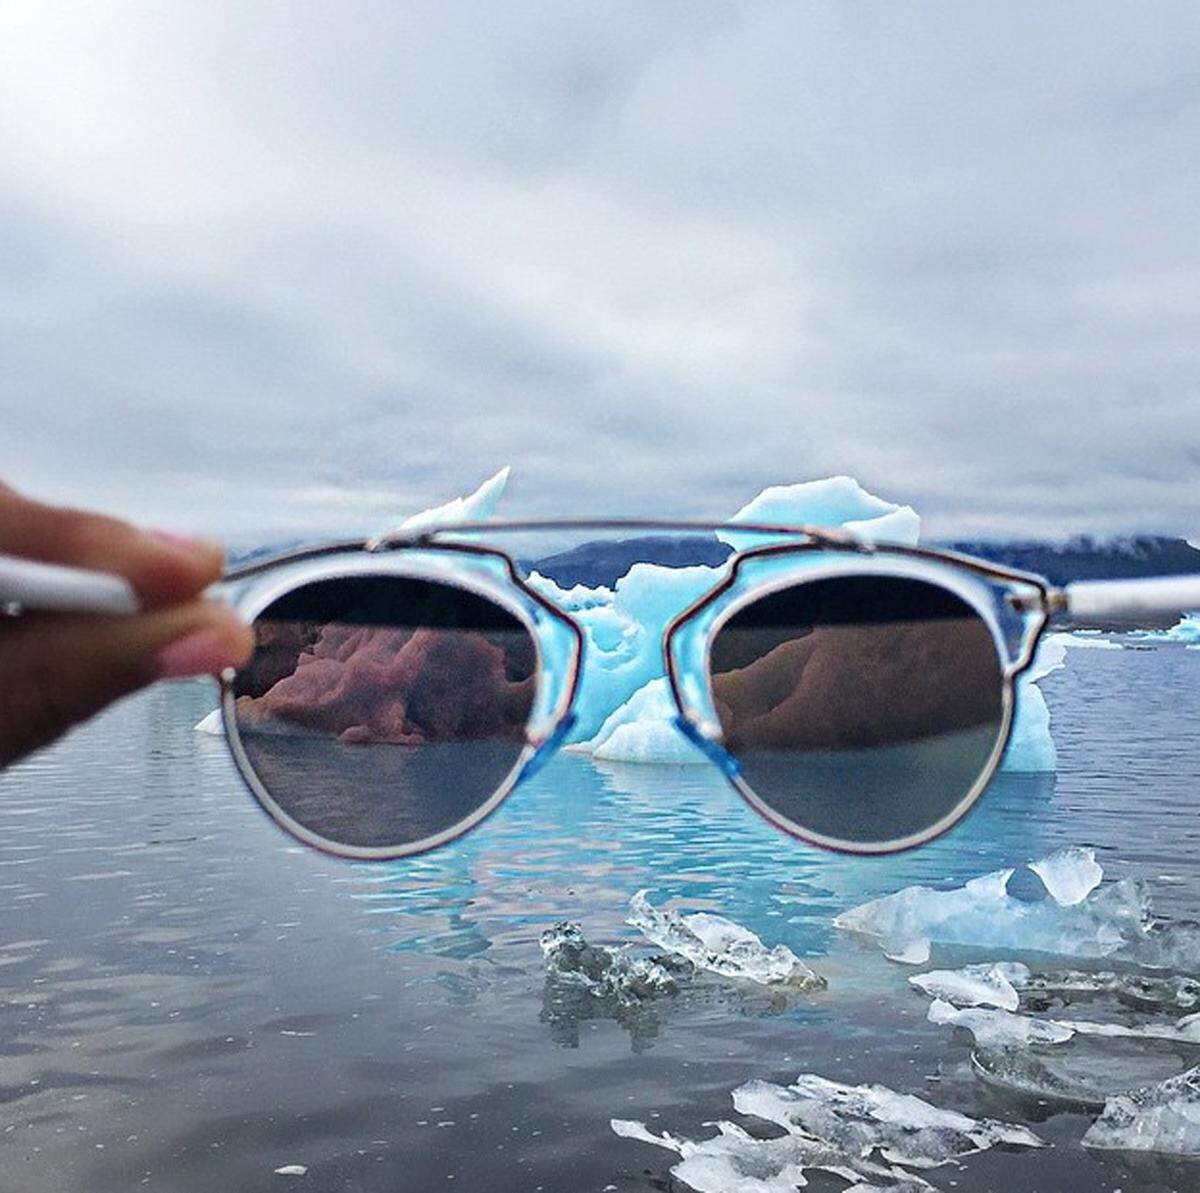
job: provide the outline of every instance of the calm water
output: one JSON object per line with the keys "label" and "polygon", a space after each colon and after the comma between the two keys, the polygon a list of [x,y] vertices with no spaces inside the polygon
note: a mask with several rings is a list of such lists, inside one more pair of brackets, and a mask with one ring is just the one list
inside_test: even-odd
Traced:
{"label": "calm water", "polygon": [[[1072,843],[1095,846],[1108,874],[1148,879],[1158,911],[1200,918],[1200,653],[1167,647],[1137,651],[1071,650],[1066,669],[1044,681],[1061,758],[1058,777],[1002,777],[964,825],[937,844],[895,859],[853,860],[810,851],[768,829],[707,769],[600,768],[583,758],[562,756],[466,841],[415,862],[367,866],[336,862],[292,845],[252,807],[219,740],[192,732],[214,699],[207,685],[186,684],[140,696],[0,779],[0,1190],[220,1190],[665,1190],[670,1154],[612,1135],[610,1117],[640,1118],[698,1139],[706,1120],[731,1116],[730,1090],[751,1076],[786,1081],[805,1070],[843,1081],[877,1081],[965,1111],[1030,1122],[1031,1111],[970,1077],[966,1047],[924,1020],[928,1002],[906,986],[906,971],[829,927],[841,909],[916,881],[956,881]],[[629,896],[642,886],[689,909],[715,909],[810,958],[830,988],[782,1012],[715,988],[705,997],[667,1001],[636,1023],[618,1023],[548,998],[537,936],[558,919],[576,919],[596,943],[631,937],[622,921]],[[1198,1169],[1086,1154],[1077,1145],[1089,1117],[1041,1112],[1035,1129],[1056,1146],[1037,1153],[987,1153],[928,1175],[937,1187],[961,1191],[1196,1188]],[[288,1164],[307,1165],[304,1178],[273,1174]]]}

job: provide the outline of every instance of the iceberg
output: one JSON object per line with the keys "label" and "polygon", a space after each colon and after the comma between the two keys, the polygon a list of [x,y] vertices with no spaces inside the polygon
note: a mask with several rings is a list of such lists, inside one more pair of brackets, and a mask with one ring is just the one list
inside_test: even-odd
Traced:
{"label": "iceberg", "polygon": [[1082,1146],[1098,1150],[1115,1150],[1159,1153],[1176,1156],[1200,1156],[1200,1067],[1195,1067],[1151,1086],[1107,1098],[1103,1111],[1082,1138]]}
{"label": "iceberg", "polygon": [[[706,763],[705,755],[681,735],[675,725],[677,711],[667,685],[661,645],[663,631],[672,618],[720,581],[725,566],[668,566],[637,562],[610,587],[561,586],[533,569],[528,582],[580,622],[585,634],[583,666],[568,747],[611,763],[686,765]],[[836,476],[797,484],[770,486],[732,515],[731,523],[765,522],[841,528],[870,542],[917,543],[921,520],[910,506],[895,504],[868,492],[850,477]],[[1064,663],[1065,647],[1052,636],[1041,647],[1034,667],[1018,680],[1017,716],[1003,766],[1011,771],[1053,772],[1056,762],[1048,708],[1036,682]],[[470,494],[413,515],[386,529],[412,531],[486,520],[492,517],[505,491],[511,472],[506,466]],[[764,537],[729,530],[717,537],[733,549],[768,542]],[[201,732],[221,733],[220,716],[213,712],[195,727]]]}
{"label": "iceberg", "polygon": [[380,534],[392,531],[417,531],[484,521],[492,517],[496,507],[505,492],[512,469],[507,465],[480,485],[474,492],[404,518],[400,523],[390,523],[379,530]]}
{"label": "iceberg", "polygon": [[734,1122],[717,1122],[717,1135],[697,1142],[665,1132],[654,1134],[641,1121],[612,1119],[614,1134],[675,1151],[682,1159],[669,1170],[676,1180],[698,1193],[789,1193],[808,1184],[807,1171],[826,1172],[850,1183],[854,1190],[886,1189],[896,1193],[925,1193],[935,1188],[916,1171],[942,1166],[998,1145],[1034,1148],[1044,1146],[1042,1139],[1023,1126],[943,1110],[919,1098],[878,1085],[846,1085],[812,1074],[802,1074],[789,1087],[755,1079],[733,1090],[732,1099],[737,1113],[782,1127],[783,1136],[761,1139]]}
{"label": "iceberg", "polygon": [[[1059,956],[1095,959],[1118,958],[1140,964],[1169,964],[1191,952],[1195,934],[1188,924],[1165,930],[1151,921],[1146,893],[1140,885],[1125,879],[1101,888],[1103,872],[1091,850],[1071,846],[1028,866],[999,870],[970,880],[963,886],[942,891],[919,884],[848,910],[835,917],[835,927],[878,941],[889,957],[927,957],[930,943],[1041,952]],[[1032,889],[1034,895],[1012,893],[1023,885]],[[1199,949],[1191,956],[1191,965],[1200,967]]]}
{"label": "iceberg", "polygon": [[782,943],[769,949],[750,929],[718,915],[700,912],[684,916],[674,911],[661,911],[651,906],[644,889],[632,896],[627,923],[639,929],[650,942],[670,953],[683,958],[697,968],[729,978],[742,979],[769,986],[786,986],[802,991],[823,990],[827,983]]}
{"label": "iceberg", "polygon": [[1037,683],[1065,665],[1066,650],[1062,642],[1053,635],[1040,640],[1032,665],[1016,680],[1016,703],[1017,711],[1003,762],[1004,769],[1019,772],[1051,772],[1057,770],[1057,755],[1050,729],[1050,715],[1048,705]]}
{"label": "iceberg", "polygon": [[1136,635],[1139,640],[1155,642],[1200,645],[1200,611],[1186,613],[1176,625],[1166,630],[1141,631]]}

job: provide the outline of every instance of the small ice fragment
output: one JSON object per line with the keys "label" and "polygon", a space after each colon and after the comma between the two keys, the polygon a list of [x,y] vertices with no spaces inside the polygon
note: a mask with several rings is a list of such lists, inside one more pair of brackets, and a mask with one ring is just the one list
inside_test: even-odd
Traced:
{"label": "small ice fragment", "polygon": [[1043,641],[1056,643],[1067,648],[1085,648],[1115,650],[1124,650],[1122,644],[1109,638],[1099,636],[1099,632],[1083,631],[1075,632],[1057,632],[1047,635]]}
{"label": "small ice fragment", "polygon": [[1018,963],[998,963],[991,965],[969,965],[960,970],[936,970],[910,977],[908,982],[931,996],[945,1000],[958,1007],[987,1006],[1009,1011],[1017,1011],[1021,1000],[1014,982],[1026,979],[1029,973],[1027,967]]}
{"label": "small ice fragment", "polygon": [[926,1016],[930,1023],[963,1028],[970,1032],[977,1044],[985,1048],[1027,1047],[1034,1044],[1058,1044],[1070,1040],[1075,1033],[1073,1027],[1053,1020],[1045,1020],[997,1009],[977,1007],[959,1009],[940,998],[933,1001]]}
{"label": "small ice fragment", "polygon": [[1069,847],[1059,850],[1043,859],[1030,863],[1029,867],[1043,882],[1049,895],[1061,906],[1073,906],[1083,901],[1101,882],[1104,870],[1095,860],[1095,855],[1092,849],[1078,847]]}
{"label": "small ice fragment", "polygon": [[674,911],[659,911],[648,902],[647,891],[641,890],[632,897],[627,922],[638,929],[655,945],[684,958],[698,968],[727,977],[747,979],[765,985],[787,985],[805,991],[825,988],[826,982],[785,946],[780,944],[769,950],[751,930],[720,916],[702,912],[684,916]]}
{"label": "small ice fragment", "polygon": [[931,944],[927,937],[917,936],[901,942],[885,944],[884,949],[885,956],[889,959],[902,964],[915,965],[922,965],[929,961],[931,953]]}
{"label": "small ice fragment", "polygon": [[224,729],[222,715],[220,709],[214,709],[195,725],[195,731],[213,735],[223,735]]}
{"label": "small ice fragment", "polygon": [[1109,1097],[1100,1116],[1083,1136],[1082,1145],[1095,1149],[1154,1152],[1182,1156],[1200,1156],[1200,1067],[1195,1067],[1152,1086]]}
{"label": "small ice fragment", "polygon": [[936,1167],[997,1145],[1039,1148],[1043,1141],[1022,1126],[990,1120],[977,1120],[878,1085],[849,1086],[804,1073],[790,1086],[750,1080],[732,1093],[738,1112],[776,1124],[786,1132],[780,1137],[765,1139],[753,1136],[735,1122],[717,1122],[717,1136],[699,1141],[651,1132],[642,1122],[613,1119],[614,1133],[674,1151],[682,1158],[670,1171],[676,1180],[699,1193],[789,1193],[808,1184],[807,1171],[821,1171],[839,1177],[858,1192],[889,1189],[893,1193],[928,1193],[934,1189],[920,1174],[906,1170]]}
{"label": "small ice fragment", "polygon": [[630,956],[628,950],[589,945],[577,924],[563,922],[541,933],[540,943],[547,965],[547,972],[552,978],[577,987],[598,998],[612,998],[621,1003],[635,1002],[678,991],[675,976],[658,960]]}
{"label": "small ice fragment", "polygon": [[296,1164],[282,1166],[274,1170],[276,1175],[293,1176],[304,1176],[308,1171],[307,1166]]}

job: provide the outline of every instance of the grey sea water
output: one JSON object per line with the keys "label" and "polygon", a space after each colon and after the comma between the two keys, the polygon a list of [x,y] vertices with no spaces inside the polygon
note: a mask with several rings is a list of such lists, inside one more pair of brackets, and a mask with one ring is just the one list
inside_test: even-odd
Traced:
{"label": "grey sea water", "polygon": [[[252,806],[219,740],[192,731],[214,701],[207,684],[179,684],[130,700],[60,744],[0,776],[0,1190],[106,1193],[120,1189],[390,1191],[444,1189],[618,1191],[669,1189],[671,1154],[612,1134],[610,1118],[634,1118],[699,1139],[705,1122],[732,1115],[730,1090],[753,1076],[786,1083],[806,1071],[844,1082],[878,1082],[952,1108],[1030,1124],[1052,1147],[1035,1152],[994,1150],[925,1174],[936,1187],[965,1192],[1200,1188],[1200,1167],[1082,1150],[1090,1115],[1019,1100],[972,1076],[966,1045],[924,1019],[928,1004],[879,950],[831,928],[838,911],[915,882],[949,884],[1071,844],[1093,846],[1108,876],[1146,879],[1158,913],[1200,919],[1200,652],[1165,646],[1141,651],[1070,650],[1066,667],[1044,681],[1061,762],[1057,776],[1001,776],[966,823],[932,846],[898,857],[865,861],[813,851],[777,834],[746,808],[713,769],[602,767],[585,758],[562,755],[469,838],[424,859],[378,865],[341,863],[292,844]],[[705,997],[668,1000],[621,1022],[548,989],[538,935],[558,920],[573,919],[599,944],[634,937],[623,922],[630,894],[643,887],[682,908],[714,910],[792,948],[828,979],[828,989],[782,1007],[713,986]]]}

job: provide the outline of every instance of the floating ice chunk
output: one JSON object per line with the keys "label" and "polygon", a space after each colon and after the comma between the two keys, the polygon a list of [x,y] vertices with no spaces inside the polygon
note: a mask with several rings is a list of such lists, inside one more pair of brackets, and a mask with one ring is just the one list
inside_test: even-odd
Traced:
{"label": "floating ice chunk", "polygon": [[1200,1067],[1195,1067],[1152,1086],[1109,1097],[1101,1114],[1082,1138],[1083,1145],[1092,1149],[1155,1152],[1172,1155],[1200,1156]]}
{"label": "floating ice chunk", "polygon": [[1176,1022],[1133,1024],[1073,1019],[1040,1018],[997,1009],[978,1007],[956,1008],[942,998],[936,998],[930,1007],[927,1017],[931,1023],[966,1028],[980,1046],[990,1048],[1062,1043],[1077,1035],[1116,1039],[1156,1039],[1185,1044],[1200,1044],[1200,1014],[1186,1016]]}
{"label": "floating ice chunk", "polygon": [[958,1007],[986,1006],[1011,1011],[1016,1011],[1020,1004],[1020,997],[1015,983],[1023,982],[1029,975],[1028,968],[1020,963],[998,963],[990,965],[971,965],[959,970],[940,970],[912,976],[908,979],[910,983],[935,998],[947,1001]]}
{"label": "floating ice chunk", "polygon": [[195,731],[218,736],[225,734],[221,709],[214,709],[201,720],[195,727]]}
{"label": "floating ice chunk", "polygon": [[1166,1008],[1189,1009],[1200,1005],[1200,982],[1183,975],[1148,975],[1133,973],[1066,971],[1032,972],[1018,988],[1024,993],[1039,996],[1053,996],[1067,999],[1105,994],[1113,996],[1121,1004],[1142,1010],[1154,1010]]}
{"label": "floating ice chunk", "polygon": [[[730,521],[793,526],[808,525],[830,528],[844,528],[872,542],[888,542],[915,545],[919,537],[920,519],[911,507],[897,505],[868,493],[850,476],[836,476],[797,484],[768,487],[734,514]],[[764,543],[764,537],[722,530],[717,536],[736,550]]]}
{"label": "floating ice chunk", "polygon": [[1044,642],[1057,644],[1067,649],[1076,648],[1084,648],[1114,650],[1120,650],[1125,649],[1121,643],[1109,638],[1083,631],[1076,632],[1054,632],[1045,637]]}
{"label": "floating ice chunk", "polygon": [[676,1137],[667,1132],[656,1135],[640,1122],[612,1118],[611,1127],[617,1135],[662,1147],[680,1154],[681,1160],[669,1170],[676,1181],[697,1193],[792,1193],[808,1184],[805,1171],[824,1171],[854,1183],[842,1193],[861,1193],[866,1190],[887,1190],[891,1193],[931,1193],[933,1186],[917,1176],[848,1155],[818,1140],[792,1133],[773,1139],[757,1139],[736,1124],[725,1121],[714,1123],[719,1134],[701,1142]]}
{"label": "floating ice chunk", "polygon": [[741,1113],[765,1119],[791,1132],[811,1135],[852,1155],[868,1156],[876,1148],[888,1162],[914,1167],[934,1167],[998,1144],[1037,1147],[1043,1142],[1024,1127],[973,1118],[959,1112],[941,1109],[915,1096],[896,1092],[882,1085],[846,1085],[811,1074],[803,1074],[788,1088],[763,1081],[750,1081],[733,1092],[734,1107]]}
{"label": "floating ice chunk", "polygon": [[541,933],[540,944],[551,977],[578,986],[599,998],[613,998],[621,1002],[634,1002],[676,992],[678,988],[675,977],[664,965],[654,959],[633,957],[627,949],[615,949],[589,945],[577,924],[563,922]]}
{"label": "floating ice chunk", "polygon": [[527,582],[540,593],[564,608],[576,611],[591,608],[610,606],[613,601],[613,590],[603,586],[591,588],[583,584],[577,584],[569,589],[563,589],[551,579],[534,570],[527,576]]}
{"label": "floating ice chunk", "polygon": [[1028,868],[1041,878],[1050,897],[1063,906],[1071,906],[1082,902],[1102,881],[1103,869],[1095,860],[1094,850],[1078,847],[1068,847],[1030,864]]}
{"label": "floating ice chunk", "polygon": [[786,1133],[774,1139],[758,1139],[733,1122],[718,1122],[716,1137],[696,1142],[664,1132],[656,1135],[639,1122],[614,1119],[611,1124],[615,1134],[669,1149],[680,1155],[682,1161],[671,1169],[672,1176],[698,1193],[789,1193],[808,1184],[807,1171],[825,1171],[851,1183],[854,1190],[886,1189],[901,1193],[932,1190],[932,1186],[911,1168],[929,1169],[995,1146],[1040,1147],[1043,1141],[1024,1127],[943,1110],[912,1095],[901,1094],[880,1085],[850,1086],[805,1073],[791,1087],[753,1080],[732,1092],[737,1112],[779,1125]]}
{"label": "floating ice chunk", "polygon": [[1156,642],[1193,644],[1200,645],[1200,612],[1189,612],[1174,626],[1166,630],[1143,631],[1136,635],[1139,639]]}
{"label": "floating ice chunk", "polygon": [[[491,517],[506,488],[512,468],[506,466],[482,484],[472,493],[410,516],[400,522],[398,529],[407,531],[424,530],[437,526],[451,526],[471,522],[485,521]],[[388,530],[397,529],[394,524],[383,529]]]}
{"label": "floating ice chunk", "polygon": [[929,961],[931,953],[931,944],[927,937],[918,936],[908,940],[897,940],[884,944],[885,957],[901,964],[922,965]]}
{"label": "floating ice chunk", "polygon": [[1045,1020],[997,1009],[978,1007],[956,1008],[946,1001],[937,997],[930,1006],[927,1016],[930,1023],[966,1029],[973,1036],[976,1043],[985,1048],[1024,1048],[1036,1044],[1058,1044],[1070,1040],[1075,1033],[1073,1028],[1053,1020]]}
{"label": "floating ice chunk", "polygon": [[1040,641],[1033,663],[1017,680],[1017,712],[1003,760],[1003,768],[1010,771],[1041,773],[1054,771],[1057,767],[1057,755],[1050,729],[1050,713],[1043,694],[1037,685],[1043,679],[1065,665],[1066,652],[1063,644],[1052,636]]}
{"label": "floating ice chunk", "polygon": [[785,946],[780,944],[770,949],[750,930],[721,916],[702,912],[684,916],[674,911],[660,911],[650,904],[644,889],[632,897],[627,922],[638,929],[655,945],[684,958],[698,968],[727,977],[746,979],[764,985],[787,985],[800,990],[825,989],[826,982]]}
{"label": "floating ice chunk", "polygon": [[641,763],[707,764],[708,760],[674,725],[677,709],[666,679],[660,678],[649,682],[607,718],[594,738],[576,748],[589,752],[596,758],[607,761]]}
{"label": "floating ice chunk", "polygon": [[[1142,887],[1126,879],[1098,889],[1095,885],[1102,872],[1089,850],[1064,850],[1037,864],[1051,878],[1048,886],[1042,874],[1024,866],[1020,872],[1046,894],[1040,899],[1015,898],[1008,888],[1017,870],[1007,869],[986,874],[948,891],[915,885],[841,913],[834,921],[836,927],[876,939],[890,956],[900,947],[912,950],[918,941],[1042,952],[1066,957],[1099,958],[1114,956],[1144,964],[1163,964],[1171,952],[1185,953],[1193,947],[1193,938],[1182,925],[1175,933],[1154,929]],[[1089,892],[1077,902],[1059,902],[1076,896],[1085,885]],[[1191,964],[1200,963],[1198,950]]]}
{"label": "floating ice chunk", "polygon": [[294,1176],[304,1176],[308,1170],[306,1165],[293,1164],[279,1167],[274,1170],[275,1175]]}

